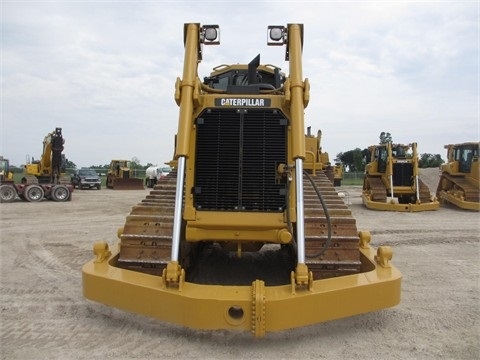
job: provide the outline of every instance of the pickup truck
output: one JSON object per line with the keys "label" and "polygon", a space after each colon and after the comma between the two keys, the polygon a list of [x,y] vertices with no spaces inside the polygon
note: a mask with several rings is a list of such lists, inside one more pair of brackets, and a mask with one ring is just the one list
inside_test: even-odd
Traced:
{"label": "pickup truck", "polygon": [[72,175],[71,179],[71,183],[74,187],[78,187],[79,189],[88,188],[95,188],[99,190],[101,189],[101,179],[97,173],[92,169],[79,169]]}

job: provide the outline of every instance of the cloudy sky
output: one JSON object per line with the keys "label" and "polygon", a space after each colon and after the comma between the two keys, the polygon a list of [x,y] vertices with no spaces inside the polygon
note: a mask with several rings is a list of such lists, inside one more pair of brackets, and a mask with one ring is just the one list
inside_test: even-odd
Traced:
{"label": "cloudy sky", "polygon": [[444,144],[479,140],[479,1],[247,1],[71,1],[1,0],[1,94],[0,153],[15,165],[23,165],[28,157],[40,158],[44,136],[59,126],[63,129],[66,157],[79,166],[108,164],[112,158],[139,159],[142,164],[160,164],[172,158],[174,137],[178,123],[178,108],[174,100],[174,83],[183,71],[183,23],[219,24],[221,31],[221,45],[207,47],[198,71],[201,79],[215,66],[228,63],[247,63],[260,52],[262,63],[275,64],[288,71],[283,48],[266,46],[267,25],[304,24],[303,76],[311,83],[311,99],[305,115],[306,125],[323,132],[323,149],[333,159],[337,153],[378,143],[381,131],[391,132],[394,142],[403,143],[417,142],[419,152],[445,155]]}

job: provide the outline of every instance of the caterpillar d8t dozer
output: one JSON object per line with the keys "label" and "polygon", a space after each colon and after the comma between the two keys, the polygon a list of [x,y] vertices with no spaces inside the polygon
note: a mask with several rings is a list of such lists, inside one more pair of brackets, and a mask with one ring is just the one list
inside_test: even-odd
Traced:
{"label": "caterpillar d8t dozer", "polygon": [[366,167],[362,195],[363,203],[367,208],[377,210],[404,211],[411,212],[431,210],[435,210],[439,209],[439,202],[432,196],[428,187],[419,179],[417,145],[416,143],[406,145],[402,144],[394,144],[390,143],[369,146],[370,160]]}
{"label": "caterpillar d8t dozer", "polygon": [[444,145],[447,151],[447,163],[441,166],[441,175],[437,189],[437,197],[441,203],[449,203],[463,209],[480,211],[480,204],[479,195],[480,191],[479,168],[479,151],[480,143],[470,142],[465,143]]}
{"label": "caterpillar d8t dozer", "polygon": [[174,168],[129,214],[123,227],[118,231],[119,243],[111,248],[105,240],[94,244],[95,258],[83,266],[83,293],[87,299],[196,329],[221,329],[250,331],[259,338],[270,332],[312,324],[394,306],[400,301],[401,273],[391,264],[392,250],[388,245],[372,249],[368,230],[359,232],[350,211],[339,197],[324,172],[304,169],[305,153],[304,110],[309,100],[309,82],[302,79],[303,25],[268,26],[269,45],[286,45],[286,59],[290,65],[288,78],[277,66],[260,64],[259,55],[248,64],[220,65],[201,82],[197,67],[203,56],[203,45],[218,44],[219,26],[190,23],[184,26],[185,59],[182,78],[176,81],[175,99],[180,108],[174,158],[170,163]]}

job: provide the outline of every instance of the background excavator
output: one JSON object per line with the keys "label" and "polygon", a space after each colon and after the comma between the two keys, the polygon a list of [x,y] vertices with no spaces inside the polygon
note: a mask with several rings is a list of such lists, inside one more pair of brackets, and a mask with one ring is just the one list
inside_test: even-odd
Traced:
{"label": "background excavator", "polygon": [[441,203],[449,203],[463,209],[480,211],[480,205],[479,194],[480,190],[479,169],[479,151],[480,143],[470,142],[465,143],[444,145],[447,150],[447,163],[441,166],[441,175],[436,194]]}
{"label": "background excavator", "polygon": [[[258,338],[269,332],[303,326],[394,306],[400,301],[401,273],[391,264],[392,250],[389,246],[371,247],[369,231],[357,231],[356,221],[317,161],[307,160],[304,112],[310,97],[308,79],[302,79],[303,25],[268,26],[268,45],[285,46],[285,59],[289,65],[288,77],[277,66],[260,64],[260,54],[247,64],[220,65],[201,81],[198,75],[198,65],[204,56],[203,45],[219,45],[219,26],[190,23],[184,26],[185,55],[182,79],[177,78],[174,97],[180,108],[174,158],[169,164],[174,168],[140,203],[133,207],[118,235],[119,243],[111,248],[104,240],[93,245],[95,258],[83,266],[83,293],[86,298],[126,310],[197,329],[249,330]],[[312,152],[316,154],[318,146],[314,144]]]}
{"label": "background excavator", "polygon": [[24,175],[22,179],[22,183],[29,184],[39,183],[42,184],[61,184],[59,183],[70,184],[70,178],[65,175],[65,171],[66,161],[65,157],[62,153],[64,149],[64,141],[61,128],[57,127],[54,131],[46,135],[43,142],[43,151],[39,161],[32,161],[32,163],[24,165]]}
{"label": "background excavator", "polygon": [[439,203],[436,199],[432,197],[429,189],[419,177],[419,173],[417,147],[417,143],[407,144],[393,144],[390,142],[384,144],[369,146],[370,160],[366,167],[362,195],[363,203],[367,208],[376,210],[405,211],[415,212],[413,211],[437,210],[439,207]]}
{"label": "background excavator", "polygon": [[[29,202],[38,202],[46,199],[61,202],[71,200],[73,188],[70,183],[70,178],[65,175],[65,159],[62,153],[64,141],[61,128],[54,129],[56,130],[46,135],[43,142],[43,150],[40,161],[36,161],[25,165],[22,179],[20,184],[14,184],[13,177],[7,177],[3,176],[0,182],[0,202],[5,203],[12,202],[19,198]],[[7,175],[9,165],[8,160],[3,159],[2,163]]]}
{"label": "background excavator", "polygon": [[61,164],[63,145],[63,139],[61,136],[61,129],[57,128],[56,131],[50,134],[45,137],[44,144],[44,151],[42,155],[42,160],[36,163],[25,165],[23,177],[21,183],[15,184],[12,171],[10,173],[9,161],[0,156],[0,202],[5,203],[14,202],[17,198],[29,202],[39,202],[45,199],[59,202],[70,201],[73,190],[73,187],[67,178],[62,176],[62,169]]}

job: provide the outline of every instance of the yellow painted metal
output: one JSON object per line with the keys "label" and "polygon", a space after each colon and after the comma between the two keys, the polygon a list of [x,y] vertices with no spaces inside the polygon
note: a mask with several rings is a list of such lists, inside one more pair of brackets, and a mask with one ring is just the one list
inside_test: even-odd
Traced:
{"label": "yellow painted metal", "polygon": [[463,195],[459,193],[455,194],[454,192],[450,192],[443,190],[442,190],[438,193],[438,197],[442,199],[442,201],[446,201],[460,208],[467,210],[480,211],[480,202],[466,201],[463,197]]}
{"label": "yellow painted metal", "polygon": [[364,205],[368,208],[374,210],[387,211],[410,212],[414,212],[429,211],[438,210],[440,206],[439,202],[435,199],[430,202],[426,203],[417,203],[401,204],[395,201],[391,201],[387,199],[387,202],[372,201],[368,192],[369,191],[362,191],[362,200]]}
{"label": "yellow painted metal", "polygon": [[322,131],[318,129],[317,136],[309,134],[309,128],[305,137],[305,145],[306,153],[305,159],[303,164],[305,170],[311,170],[312,174],[316,174],[316,171],[325,170],[330,166],[329,153],[322,151],[321,141],[322,135]]}
{"label": "yellow painted metal", "polygon": [[288,24],[289,43],[287,45],[287,49],[289,56],[290,75],[289,88],[291,95],[291,122],[292,132],[294,135],[292,139],[292,159],[300,158],[305,159],[304,114],[305,105],[304,100],[304,91],[308,89],[302,79],[302,55],[303,25],[299,24]]}
{"label": "yellow painted metal", "polygon": [[[45,136],[43,142],[43,150],[39,160],[32,163],[24,164],[23,177],[22,181],[25,183],[30,183],[45,182],[45,181],[59,183],[70,183],[70,177],[65,175],[61,168],[59,169],[55,169],[54,161],[54,151],[60,151],[60,149],[54,149],[54,143],[55,139],[62,138],[62,150],[63,146],[62,128],[57,127],[55,130]],[[60,170],[60,174],[56,172]]]}
{"label": "yellow painted metal", "polygon": [[287,228],[283,217],[283,213],[235,213],[235,222],[231,221],[232,217],[230,213],[202,211],[197,213],[197,217],[195,221],[187,222],[186,231],[186,240],[191,241],[213,240],[224,241],[261,241],[275,243],[284,243],[284,232]]}
{"label": "yellow painted metal", "polygon": [[365,240],[359,249],[362,263],[362,272],[357,274],[313,281],[311,288],[298,288],[293,293],[291,285],[273,286],[263,286],[259,279],[250,286],[234,286],[202,285],[186,282],[180,287],[169,288],[161,277],[118,268],[116,264],[118,250],[110,251],[105,243],[95,245],[96,258],[84,265],[82,270],[83,282],[83,294],[88,299],[121,309],[196,329],[222,329],[250,331],[259,338],[266,333],[304,326],[373,311],[397,305],[400,301],[401,273],[390,262],[392,256],[390,247],[379,247],[376,252]]}
{"label": "yellow painted metal", "polygon": [[176,160],[180,156],[188,157],[188,148],[190,139],[192,124],[193,100],[192,101],[197,75],[197,63],[198,59],[197,55],[200,47],[199,40],[199,23],[192,23],[190,24],[185,24],[184,32],[185,36],[185,52],[184,59],[183,78],[178,86],[180,93],[180,104],[177,141],[176,147],[175,158]]}
{"label": "yellow painted metal", "polygon": [[111,162],[108,170],[106,184],[107,187],[115,190],[144,190],[143,179],[133,177],[132,174],[131,162],[127,160],[121,160],[115,159],[110,161]]}
{"label": "yellow painted metal", "polygon": [[[371,156],[371,161],[367,164],[364,185],[362,192],[362,200],[364,205],[368,208],[374,210],[408,212],[416,212],[437,210],[441,207],[437,198],[429,196],[429,201],[421,201],[416,195],[418,192],[419,160],[417,150],[417,143],[412,143],[407,145],[387,143],[385,144],[370,146],[369,149]],[[411,164],[412,174],[411,185],[394,185],[393,179],[394,173],[394,164]],[[374,190],[367,187],[369,178],[376,178],[380,179],[387,195],[386,201],[373,200],[374,196]],[[417,198],[416,202],[410,203],[400,203],[397,198],[406,195],[415,195]],[[394,153],[393,148],[395,145],[396,151],[403,149],[403,154]],[[410,157],[405,155],[409,149],[413,150]],[[382,160],[386,165],[384,169],[381,169],[380,163]]]}
{"label": "yellow painted metal", "polygon": [[[442,203],[450,203],[462,209],[476,211],[480,211],[480,179],[479,156],[479,151],[480,143],[472,142],[466,142],[458,144],[449,144],[444,146],[447,151],[447,163],[441,165],[441,175],[437,189],[437,196]],[[465,150],[471,151],[471,158],[467,159],[463,157]],[[469,171],[461,170],[461,162],[465,165],[469,166]]]}
{"label": "yellow painted metal", "polygon": [[[125,310],[196,329],[222,329],[250,331],[259,338],[270,332],[303,326],[386,308],[397,304],[400,300],[401,274],[391,263],[392,253],[390,248],[381,246],[377,252],[369,247],[370,234],[360,232],[358,252],[354,246],[355,238],[349,235],[346,241],[353,248],[348,250],[355,265],[354,274],[346,275],[339,270],[339,276],[315,281],[313,273],[305,263],[297,263],[294,271],[290,272],[290,283],[278,286],[266,286],[261,271],[250,286],[208,285],[186,281],[188,268],[181,257],[178,261],[173,255],[163,262],[164,268],[161,276],[139,270],[133,266],[129,270],[119,267],[119,247],[111,250],[104,241],[94,246],[95,259],[82,266],[84,296],[88,299]],[[175,100],[180,107],[179,122],[174,159],[170,165],[185,164],[185,178],[183,199],[181,216],[181,247],[196,249],[196,244],[185,244],[196,241],[219,243],[240,256],[254,245],[266,243],[287,244],[292,241],[294,222],[304,220],[301,215],[297,220],[296,191],[288,191],[285,206],[271,211],[230,211],[201,209],[195,203],[195,179],[197,168],[197,139],[199,123],[194,121],[208,108],[219,108],[218,101],[224,106],[249,111],[249,106],[230,105],[240,98],[251,101],[265,101],[272,110],[281,112],[288,123],[284,124],[286,155],[271,167],[273,181],[285,181],[290,190],[295,190],[299,180],[294,170],[295,160],[307,158],[304,130],[304,110],[309,100],[309,82],[302,79],[301,55],[303,42],[303,26],[299,24],[288,24],[287,58],[290,68],[290,77],[282,77],[281,88],[238,94],[233,91],[222,92],[199,81],[196,68],[201,59],[201,24],[185,24],[185,57],[183,79],[177,79],[175,86]],[[245,65],[222,65],[213,70],[220,72],[240,66],[245,70]],[[258,67],[272,74],[279,70],[270,65]],[[327,163],[323,157],[311,162],[314,171],[320,162]],[[168,249],[170,237],[166,235],[160,239]],[[140,233],[134,229],[129,235],[138,238]],[[120,259],[121,266],[128,267],[124,259]],[[320,224],[323,216],[315,215]],[[362,269],[357,273],[360,259]]]}

